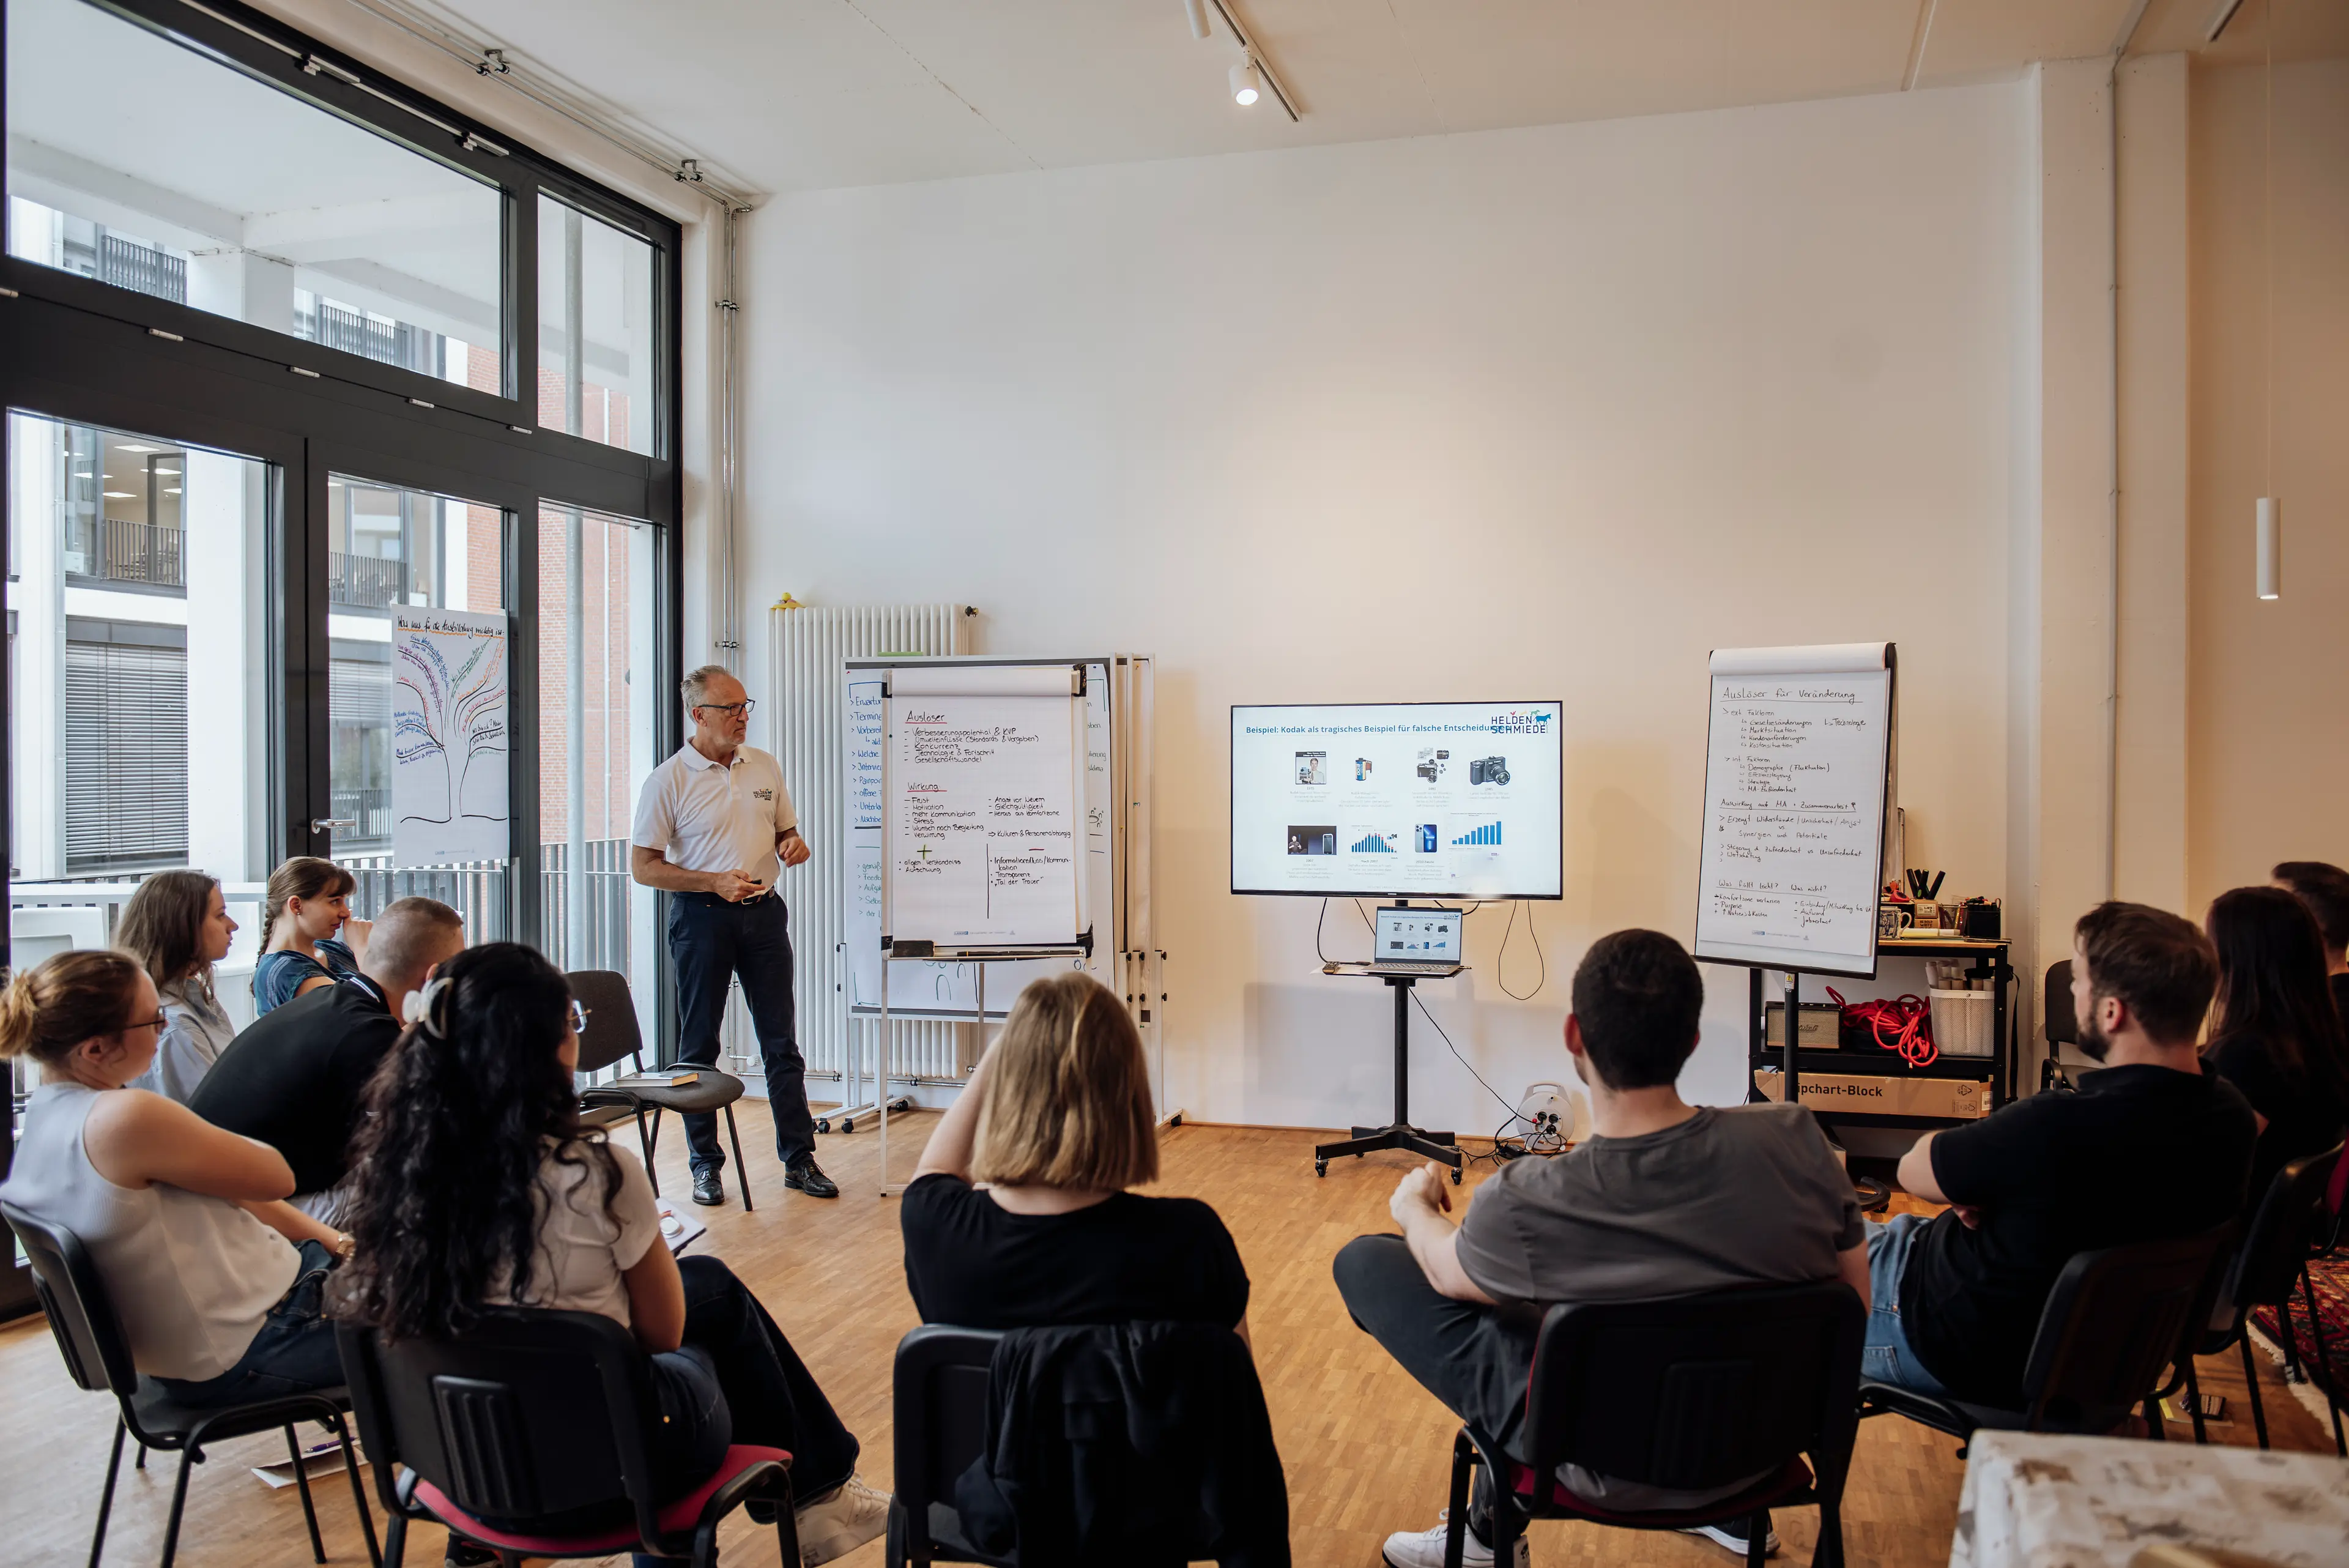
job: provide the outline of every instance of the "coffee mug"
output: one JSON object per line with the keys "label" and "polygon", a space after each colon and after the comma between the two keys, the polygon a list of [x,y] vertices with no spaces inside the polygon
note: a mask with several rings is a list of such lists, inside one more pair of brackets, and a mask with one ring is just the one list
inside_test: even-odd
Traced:
{"label": "coffee mug", "polygon": [[1906,904],[1884,900],[1879,907],[1879,940],[1896,940],[1902,929],[1909,925],[1913,918],[1910,907]]}

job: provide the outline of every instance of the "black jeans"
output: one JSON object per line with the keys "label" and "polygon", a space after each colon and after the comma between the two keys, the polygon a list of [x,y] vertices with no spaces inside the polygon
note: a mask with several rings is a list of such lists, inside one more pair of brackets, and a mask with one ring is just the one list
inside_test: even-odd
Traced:
{"label": "black jeans", "polygon": [[[716,1066],[730,981],[739,978],[760,1044],[779,1158],[787,1168],[813,1157],[815,1134],[804,1088],[805,1063],[795,1036],[792,954],[785,905],[776,894],[738,905],[703,893],[678,893],[671,896],[667,935],[678,978],[680,1018],[679,1064]],[[722,1168],[725,1160],[714,1112],[684,1115],[691,1166],[697,1175]]]}
{"label": "black jeans", "polygon": [[[712,1257],[691,1256],[678,1259],[687,1304],[682,1349],[652,1356],[653,1382],[664,1420],[661,1442],[653,1455],[657,1487],[665,1500],[691,1491],[719,1467],[730,1444],[772,1447],[791,1452],[792,1495],[802,1505],[853,1476],[860,1448],[763,1306],[724,1262]],[[639,1555],[639,1568],[659,1562]]]}
{"label": "black jeans", "polygon": [[[1526,1393],[1538,1319],[1522,1313],[1446,1298],[1433,1288],[1400,1235],[1361,1235],[1340,1251],[1333,1266],[1337,1285],[1353,1320],[1447,1408],[1520,1458]],[[1488,1471],[1479,1466],[1468,1523],[1479,1541],[1489,1542],[1490,1486]]]}

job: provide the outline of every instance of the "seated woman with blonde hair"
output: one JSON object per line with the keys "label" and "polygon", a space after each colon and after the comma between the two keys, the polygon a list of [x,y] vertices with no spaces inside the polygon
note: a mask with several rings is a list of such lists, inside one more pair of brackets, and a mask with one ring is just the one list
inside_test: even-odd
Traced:
{"label": "seated woman with blonde hair", "polygon": [[1086,974],[1073,972],[1032,981],[1016,1001],[999,1034],[934,1133],[904,1198],[901,1216],[909,1289],[925,1322],[996,1329],[1145,1321],[1200,1322],[1230,1326],[1246,1341],[1248,1278],[1231,1236],[1212,1208],[1197,1199],[1144,1196],[1126,1189],[1157,1179],[1159,1147],[1143,1047],[1133,1023],[1115,995]]}

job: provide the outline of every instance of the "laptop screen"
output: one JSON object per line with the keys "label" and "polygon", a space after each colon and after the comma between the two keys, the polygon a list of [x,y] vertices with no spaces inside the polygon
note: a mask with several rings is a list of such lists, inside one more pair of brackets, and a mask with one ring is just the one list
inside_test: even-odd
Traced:
{"label": "laptop screen", "polygon": [[1464,913],[1436,909],[1379,908],[1374,914],[1375,962],[1416,961],[1457,964],[1462,961]]}

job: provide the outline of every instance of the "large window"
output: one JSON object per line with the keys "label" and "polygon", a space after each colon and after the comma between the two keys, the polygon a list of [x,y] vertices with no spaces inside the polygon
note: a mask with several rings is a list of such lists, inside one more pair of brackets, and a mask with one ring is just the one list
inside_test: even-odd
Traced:
{"label": "large window", "polygon": [[538,534],[539,798],[543,888],[541,948],[570,970],[607,969],[628,974],[648,1039],[655,1021],[649,1009],[664,959],[656,933],[657,897],[627,875],[636,791],[660,756],[657,725],[665,713],[657,635],[661,573],[658,530],[583,508],[547,505],[540,511]]}
{"label": "large window", "polygon": [[[474,941],[512,935],[511,743],[502,712],[510,705],[511,670],[495,653],[458,692],[434,684],[433,643],[401,636],[407,610],[459,610],[502,628],[506,618],[505,517],[500,508],[336,473],[328,479],[331,827],[333,857],[354,871],[360,882],[354,909],[367,916],[397,897],[435,897],[459,909]],[[400,828],[400,816],[419,811],[394,776],[403,767],[429,775],[463,810],[495,811],[502,826],[472,854],[425,847]],[[447,732],[440,721],[450,698],[469,703],[462,733]],[[403,731],[400,712],[415,715]]]}
{"label": "large window", "polygon": [[110,929],[103,910],[67,910],[78,887],[129,884],[150,870],[191,867],[211,871],[253,905],[271,863],[265,805],[272,782],[267,606],[263,596],[274,480],[264,463],[160,438],[12,412],[7,421],[9,846],[15,936],[57,944],[78,933],[95,940]]}
{"label": "large window", "polygon": [[543,426],[639,453],[653,452],[655,324],[654,250],[646,241],[543,194],[538,201],[539,307],[539,420]]}
{"label": "large window", "polygon": [[424,156],[80,0],[8,0],[7,250],[11,255],[494,394],[502,389],[502,197],[497,186]]}

